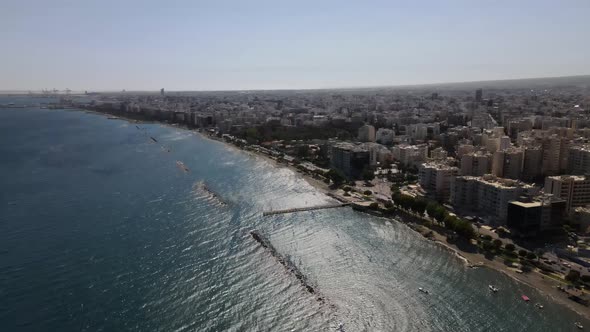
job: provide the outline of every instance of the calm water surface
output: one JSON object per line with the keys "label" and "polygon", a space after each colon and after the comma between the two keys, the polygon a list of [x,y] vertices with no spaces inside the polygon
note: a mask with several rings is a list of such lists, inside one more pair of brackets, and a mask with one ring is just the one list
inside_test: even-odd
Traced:
{"label": "calm water surface", "polygon": [[[556,304],[534,290],[494,271],[466,269],[457,258],[400,224],[362,214],[344,208],[262,218],[262,210],[326,203],[331,201],[291,171],[183,130],[155,124],[135,124],[78,111],[50,110],[30,107],[21,109],[0,109],[0,331],[331,331],[342,321],[347,331],[574,331],[573,321],[581,321],[590,329],[590,322]],[[255,228],[267,236],[280,253],[296,264],[326,300],[322,305],[301,286],[299,281],[248,235]],[[546,306],[542,311],[520,300],[521,293]],[[40,99],[4,98],[0,102],[38,103]],[[198,185],[203,182],[228,204],[222,204]],[[486,285],[497,284],[502,291],[491,295]],[[185,174],[175,162],[182,161],[191,171]],[[417,292],[418,286],[430,290],[430,296]]]}

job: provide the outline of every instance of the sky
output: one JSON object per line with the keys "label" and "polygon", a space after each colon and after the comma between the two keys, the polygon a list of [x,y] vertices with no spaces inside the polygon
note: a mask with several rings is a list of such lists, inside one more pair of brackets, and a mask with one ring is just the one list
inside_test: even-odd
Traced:
{"label": "sky", "polygon": [[217,90],[292,89],[381,86],[577,75],[590,74],[590,1],[586,0],[515,0],[379,1],[326,0],[270,1],[248,0],[185,1],[163,0],[158,1],[92,0],[0,0],[0,90],[37,90],[48,88],[96,91],[141,90]]}

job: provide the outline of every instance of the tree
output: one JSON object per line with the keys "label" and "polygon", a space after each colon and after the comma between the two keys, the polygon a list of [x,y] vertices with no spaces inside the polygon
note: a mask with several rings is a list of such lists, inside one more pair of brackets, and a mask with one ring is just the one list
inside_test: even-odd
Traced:
{"label": "tree", "polygon": [[500,249],[502,245],[502,241],[498,239],[494,239],[492,242],[494,246],[496,249]]}
{"label": "tree", "polygon": [[580,272],[575,270],[571,270],[570,268],[570,270],[566,276],[565,277],[566,280],[571,282],[573,283],[577,282],[580,278]]}
{"label": "tree", "polygon": [[483,235],[481,238],[485,240],[490,241],[492,240],[492,237],[490,235],[486,234],[487,235]]}
{"label": "tree", "polygon": [[259,141],[261,136],[257,128],[255,127],[251,127],[245,130],[245,137],[248,143],[254,143]]}
{"label": "tree", "polygon": [[309,152],[309,146],[305,144],[304,144],[297,146],[296,152],[296,156],[300,158],[304,158],[308,156]]}
{"label": "tree", "polygon": [[471,238],[475,237],[475,232],[472,225],[469,221],[461,219],[457,219],[459,220],[455,223],[455,230],[458,234],[467,239],[471,239]]}
{"label": "tree", "polygon": [[428,203],[424,200],[420,198],[415,198],[412,203],[410,208],[414,211],[420,214],[423,214],[426,208],[427,204]]}
{"label": "tree", "polygon": [[526,258],[530,260],[532,260],[537,258],[536,254],[532,253],[533,252],[528,252]]}
{"label": "tree", "polygon": [[380,205],[376,202],[374,202],[370,204],[369,207],[373,209],[377,209],[379,206]]}
{"label": "tree", "polygon": [[526,256],[528,252],[525,250],[524,249],[520,249],[518,252],[519,256],[524,257]]}
{"label": "tree", "polygon": [[510,252],[512,252],[516,249],[515,248],[514,244],[510,243],[509,243],[505,245],[505,249]]}
{"label": "tree", "polygon": [[488,251],[492,251],[493,247],[492,243],[489,241],[484,240],[482,243],[482,247],[484,250],[485,251],[490,252]]}
{"label": "tree", "polygon": [[363,193],[363,194],[368,196],[371,195],[372,195],[372,191],[370,190],[365,190]]}
{"label": "tree", "polygon": [[439,223],[442,222],[448,213],[446,209],[442,206],[439,204],[435,202],[429,202],[426,207],[426,211],[427,211],[429,216],[437,220]]}
{"label": "tree", "polygon": [[334,182],[334,184],[338,186],[342,184],[346,179],[346,178],[342,172],[336,169],[331,169],[326,173],[326,177],[330,179]]}
{"label": "tree", "polygon": [[444,219],[443,218],[443,222],[446,228],[452,230],[454,229],[456,221],[457,221],[457,217],[450,215],[446,215]]}
{"label": "tree", "polygon": [[368,182],[374,179],[375,177],[374,172],[370,169],[366,167],[366,168],[363,169],[362,173],[362,177],[364,181]]}
{"label": "tree", "polygon": [[390,209],[392,209],[394,206],[392,202],[390,201],[386,201],[384,204],[385,208]]}

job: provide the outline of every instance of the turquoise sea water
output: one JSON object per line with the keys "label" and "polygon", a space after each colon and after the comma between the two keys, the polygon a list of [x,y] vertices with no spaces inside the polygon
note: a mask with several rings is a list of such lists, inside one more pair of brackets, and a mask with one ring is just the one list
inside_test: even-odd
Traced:
{"label": "turquoise sea water", "polygon": [[[532,289],[494,271],[467,269],[455,256],[400,224],[355,212],[347,208],[262,217],[263,210],[329,203],[331,199],[317,191],[294,172],[187,131],[157,124],[135,124],[78,111],[27,108],[0,110],[0,331],[331,331],[342,321],[346,331],[574,331],[573,321],[581,321],[590,329],[590,322]],[[248,235],[253,228],[266,235],[280,254],[290,259],[326,300],[323,304],[307,293],[298,280]],[[0,103],[34,103],[26,98],[0,98]],[[219,195],[226,205],[201,188],[203,183]],[[490,295],[487,285],[493,283],[502,290]],[[182,161],[191,171],[185,173],[175,162]],[[533,303],[525,304],[519,295],[528,294]],[[429,296],[416,291],[418,287],[429,289]],[[538,302],[546,306],[541,312],[532,305]]]}

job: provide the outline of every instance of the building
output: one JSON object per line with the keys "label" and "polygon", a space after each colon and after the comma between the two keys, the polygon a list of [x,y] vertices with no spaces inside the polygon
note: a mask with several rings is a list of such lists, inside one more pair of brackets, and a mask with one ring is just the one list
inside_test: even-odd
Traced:
{"label": "building", "polygon": [[572,217],[572,222],[578,226],[580,232],[586,234],[590,233],[590,208],[578,207],[576,209],[575,207]]}
{"label": "building", "polygon": [[540,146],[524,147],[524,157],[522,173],[522,179],[525,181],[534,181],[542,175],[542,171],[541,167],[543,159],[543,155],[542,150]]}
{"label": "building", "polygon": [[475,147],[471,144],[459,144],[457,148],[456,154],[458,159],[460,160],[461,159],[463,155],[467,154],[472,153],[475,151]]}
{"label": "building", "polygon": [[413,138],[415,140],[420,140],[422,141],[427,139],[428,135],[428,125],[424,123],[419,123],[415,124],[409,125],[406,128],[406,134]]}
{"label": "building", "polygon": [[523,236],[533,236],[542,231],[553,229],[557,229],[561,227],[563,222],[563,217],[565,213],[566,204],[565,200],[555,197],[552,195],[545,194],[539,195],[527,200],[520,200],[509,202],[507,213],[507,226],[516,234]]}
{"label": "building", "polygon": [[431,150],[430,155],[431,153],[431,159],[436,160],[443,160],[447,159],[448,155],[447,151],[445,150],[441,147]]}
{"label": "building", "polygon": [[508,122],[508,126],[507,130],[510,137],[515,139],[519,136],[518,135],[519,132],[528,131],[532,130],[533,126],[532,120],[528,119],[518,119],[516,120],[512,120]]}
{"label": "building", "polygon": [[358,140],[362,142],[375,142],[376,138],[376,134],[375,129],[373,126],[364,124],[366,125],[361,126],[358,131]]}
{"label": "building", "polygon": [[395,133],[393,129],[379,128],[376,133],[376,140],[377,142],[385,145],[389,145],[393,143],[393,140],[395,136]]}
{"label": "building", "polygon": [[569,215],[576,207],[582,207],[590,204],[590,178],[583,176],[561,175],[563,176],[551,176],[546,178],[545,183],[544,192],[552,194],[565,200],[566,202],[566,211]]}
{"label": "building", "polygon": [[556,135],[551,136],[543,140],[543,159],[542,170],[543,174],[548,175],[554,175],[559,174],[562,168],[561,167],[562,153],[567,140],[563,138]]}
{"label": "building", "polygon": [[523,149],[511,148],[495,152],[492,163],[492,173],[494,176],[507,178],[512,179],[518,179],[521,177],[523,165]]}
{"label": "building", "polygon": [[160,91],[161,96],[164,96],[165,95],[165,91],[164,88],[161,88]]}
{"label": "building", "polygon": [[425,163],[420,165],[419,172],[420,185],[427,193],[431,197],[439,201],[447,201],[450,196],[450,185],[452,178],[458,175],[459,171],[458,167],[452,167],[442,163],[429,162],[431,163]]}
{"label": "building", "polygon": [[393,158],[399,161],[402,165],[407,166],[417,166],[423,162],[427,161],[428,155],[428,147],[426,144],[416,145],[411,145],[404,144],[392,147]]}
{"label": "building", "polygon": [[499,150],[503,150],[507,149],[511,147],[511,140],[509,136],[501,136],[499,139]]}
{"label": "building", "polygon": [[460,173],[461,175],[482,176],[490,173],[491,167],[491,158],[490,154],[481,152],[477,152],[475,153],[471,153],[464,155],[461,159],[461,165]]}
{"label": "building", "polygon": [[349,178],[360,178],[363,170],[370,165],[370,152],[362,146],[344,142],[334,144],[331,148],[331,166],[336,169],[341,171]]}
{"label": "building", "polygon": [[567,168],[569,174],[584,175],[590,175],[590,145],[578,145],[569,147],[568,165]]}
{"label": "building", "polygon": [[481,102],[483,99],[483,93],[482,89],[477,89],[475,93],[475,101],[477,102]]}
{"label": "building", "polygon": [[509,179],[498,178],[491,175],[485,175],[480,177],[468,176],[459,176],[454,178],[451,183],[450,203],[457,209],[472,212],[490,217],[493,224],[504,225],[507,217],[508,202],[518,200],[522,195],[531,196],[535,195],[539,192],[537,187],[518,181]]}

